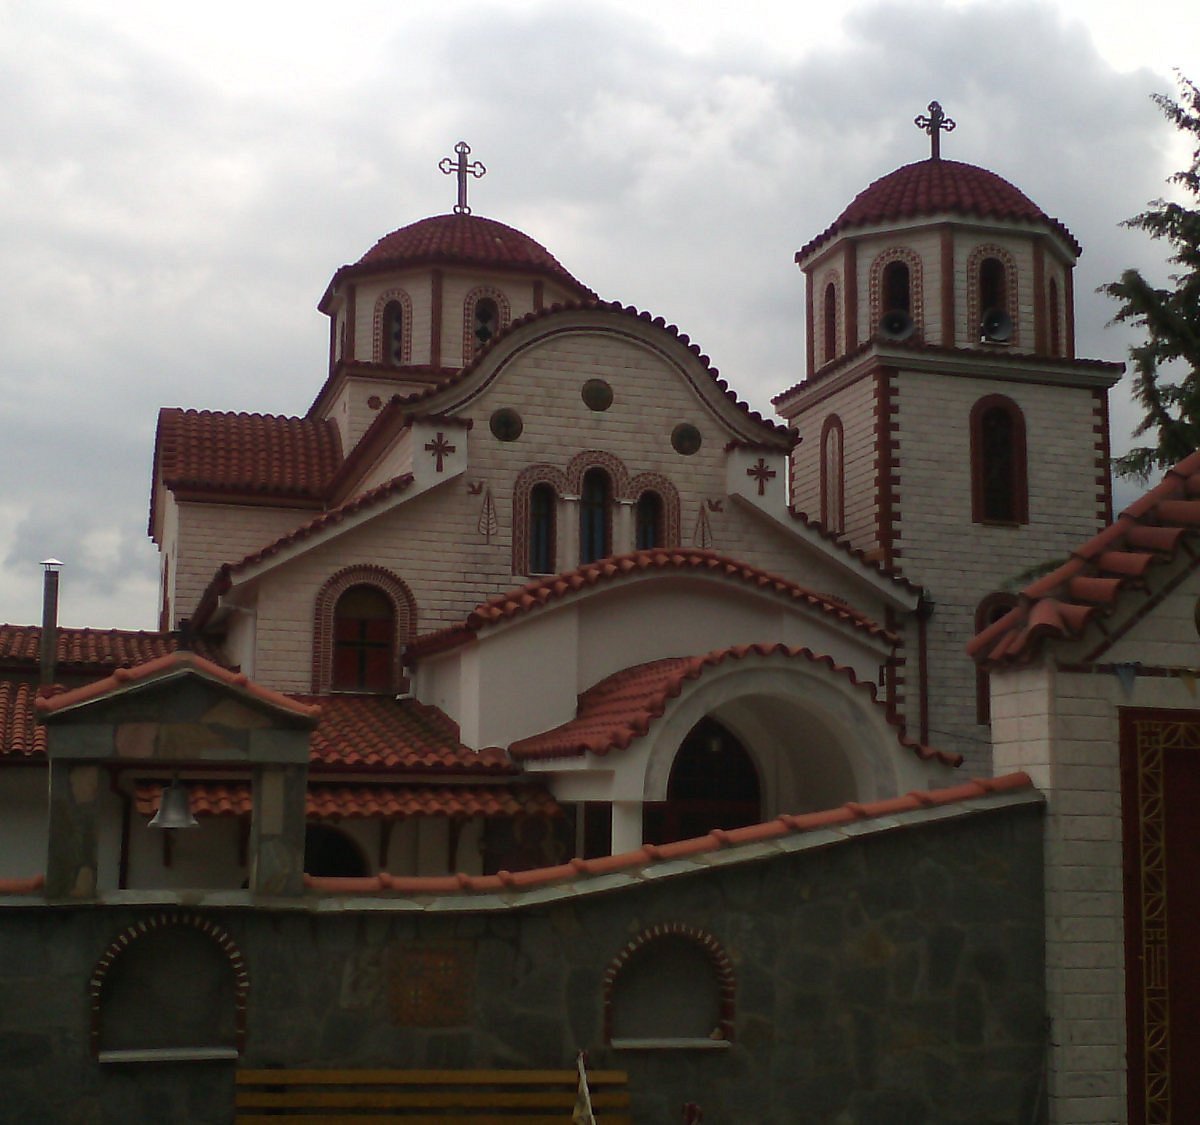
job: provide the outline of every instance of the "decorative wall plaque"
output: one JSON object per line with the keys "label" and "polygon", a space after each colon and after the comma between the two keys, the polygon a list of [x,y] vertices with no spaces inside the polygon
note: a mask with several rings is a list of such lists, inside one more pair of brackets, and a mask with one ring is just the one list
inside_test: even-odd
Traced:
{"label": "decorative wall plaque", "polygon": [[393,1022],[400,1026],[433,1028],[459,1026],[469,1023],[471,1019],[474,979],[474,949],[467,943],[451,943],[436,945],[400,945],[387,950],[387,983],[389,1008]]}

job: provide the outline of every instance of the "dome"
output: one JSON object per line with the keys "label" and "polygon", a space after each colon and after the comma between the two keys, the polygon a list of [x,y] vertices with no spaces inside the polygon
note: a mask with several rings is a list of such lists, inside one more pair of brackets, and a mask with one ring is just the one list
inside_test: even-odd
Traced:
{"label": "dome", "polygon": [[797,262],[842,232],[854,228],[901,222],[948,213],[978,218],[1038,223],[1048,226],[1062,238],[1077,256],[1081,251],[1079,244],[1062,223],[1048,216],[1022,192],[1007,180],[983,168],[953,160],[930,159],[904,166],[875,181],[860,193],[827,229],[804,246],[796,255]]}
{"label": "dome", "polygon": [[591,292],[567,271],[548,250],[529,236],[502,223],[470,214],[446,214],[423,219],[385,235],[352,266],[343,267],[338,273],[364,273],[417,265],[447,265],[542,274],[581,295],[592,296]]}

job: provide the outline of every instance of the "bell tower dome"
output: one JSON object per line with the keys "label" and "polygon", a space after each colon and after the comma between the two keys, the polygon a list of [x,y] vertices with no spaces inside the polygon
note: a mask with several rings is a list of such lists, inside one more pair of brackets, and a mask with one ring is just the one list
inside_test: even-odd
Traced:
{"label": "bell tower dome", "polygon": [[[969,637],[1005,602],[1007,583],[1031,566],[1069,551],[1071,543],[1091,536],[1110,516],[1107,395],[1123,366],[1075,356],[1072,274],[1082,249],[1063,223],[1049,216],[1018,188],[992,171],[940,156],[940,136],[955,126],[934,101],[914,122],[931,136],[930,158],[897,169],[871,184],[794,256],[805,277],[807,337],[804,380],[774,398],[777,410],[802,433],[791,464],[792,502],[844,540],[925,588],[933,614],[908,649],[906,714],[920,716],[919,738],[962,753],[976,770],[989,769],[986,691],[962,652]],[[956,686],[944,698],[973,701],[973,706],[910,696],[927,682]]]}

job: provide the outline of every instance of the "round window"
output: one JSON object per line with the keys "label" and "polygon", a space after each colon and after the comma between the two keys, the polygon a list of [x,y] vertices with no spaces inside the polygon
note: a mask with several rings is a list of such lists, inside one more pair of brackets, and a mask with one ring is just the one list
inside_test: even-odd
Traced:
{"label": "round window", "polygon": [[676,452],[685,456],[689,456],[697,452],[701,448],[702,440],[700,432],[694,425],[687,423],[681,423],[674,428],[671,435],[671,443]]}
{"label": "round window", "polygon": [[495,411],[490,417],[490,428],[493,435],[498,441],[509,442],[517,440],[523,431],[523,423],[521,417],[513,408],[502,408]]}
{"label": "round window", "polygon": [[581,397],[588,408],[594,411],[605,411],[611,406],[613,399],[613,392],[611,387],[605,380],[596,378],[586,381],[581,390]]}

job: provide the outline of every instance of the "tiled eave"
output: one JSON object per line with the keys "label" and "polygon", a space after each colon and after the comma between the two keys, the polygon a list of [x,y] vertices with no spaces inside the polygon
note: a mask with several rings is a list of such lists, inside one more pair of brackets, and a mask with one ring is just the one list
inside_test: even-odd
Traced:
{"label": "tiled eave", "polygon": [[875,337],[820,368],[808,379],[796,384],[772,398],[772,404],[781,409],[803,400],[809,393],[853,380],[866,372],[882,366],[905,370],[950,374],[963,378],[1004,379],[1008,381],[1109,388],[1118,382],[1125,369],[1124,363],[1090,359],[1075,359],[986,347],[972,348],[947,347],[915,341],[885,341]]}
{"label": "tiled eave", "polygon": [[579,696],[577,717],[549,731],[517,741],[510,748],[510,755],[520,763],[598,755],[624,750],[645,735],[690,682],[727,663],[762,657],[773,665],[780,661],[803,661],[844,679],[853,687],[867,692],[884,720],[894,729],[899,744],[923,760],[936,760],[947,766],[959,766],[963,758],[928,747],[907,736],[899,719],[890,716],[877,698],[875,684],[859,681],[853,669],[836,664],[829,656],[818,655],[806,648],[789,647],[781,644],[739,645],[694,657],[662,659],[614,673]]}
{"label": "tiled eave", "polygon": [[1075,550],[1065,563],[1020,591],[1017,607],[969,641],[968,652],[983,667],[1022,664],[1036,659],[1047,645],[1071,641],[1089,642],[1082,659],[1093,662],[1172,588],[1166,577],[1172,574],[1178,581],[1200,565],[1200,454],[1199,450],[1168,471],[1161,482],[1129,507],[1110,525]]}
{"label": "tiled eave", "polygon": [[670,574],[729,581],[754,588],[794,605],[816,611],[844,627],[848,627],[889,648],[898,640],[892,632],[855,609],[770,573],[707,550],[692,548],[657,548],[606,558],[564,573],[539,579],[480,604],[459,624],[418,638],[407,651],[414,660],[472,642],[481,631],[564,601],[593,588],[614,582]]}
{"label": "tiled eave", "polygon": [[[382,393],[390,397],[396,394],[394,388],[397,383],[409,384],[426,390],[442,386],[459,372],[460,368],[423,365],[394,366],[354,360],[340,360],[316,395],[305,417],[321,417],[340,388],[351,379],[378,383]],[[409,390],[409,394],[420,393]]]}
{"label": "tiled eave", "polygon": [[[536,785],[405,784],[308,784],[306,799],[306,816],[309,820],[342,819],[402,820],[417,817],[440,817],[450,819],[529,816],[562,817],[563,810],[544,787]],[[252,811],[252,788],[247,781],[186,781],[191,811],[195,817],[249,817]],[[136,786],[135,803],[138,814],[150,818],[158,812],[163,782],[141,781]]]}
{"label": "tiled eave", "polygon": [[[631,852],[525,871],[475,877],[464,873],[445,876],[407,877],[384,874],[361,879],[305,878],[308,894],[287,898],[253,898],[248,891],[116,891],[101,895],[99,906],[179,904],[186,894],[189,905],[319,913],[377,912],[457,914],[506,912],[563,900],[653,885],[657,880],[693,877],[709,872],[832,848],[977,817],[1018,812],[1040,813],[1045,801],[1024,772],[863,804],[852,803],[823,812],[782,816],[761,824],[663,845],[645,845]],[[0,906],[77,909],[72,903],[46,904],[40,898],[41,876],[0,881]]]}
{"label": "tiled eave", "polygon": [[413,474],[401,474],[338,505],[236,562],[222,564],[201,595],[192,617],[193,628],[199,629],[209,622],[218,609],[222,598],[238,582],[250,580],[269,567],[279,564],[323,541],[329,534],[343,532],[375,517],[390,504],[400,501],[413,482]]}

